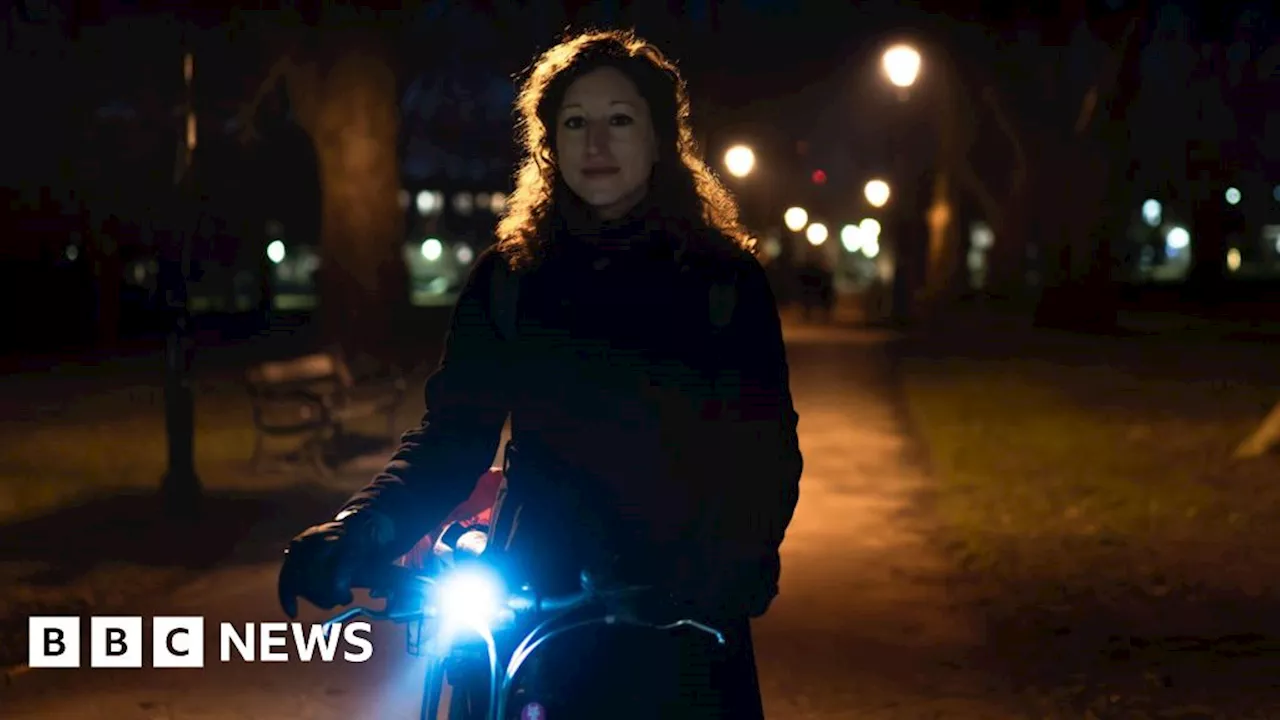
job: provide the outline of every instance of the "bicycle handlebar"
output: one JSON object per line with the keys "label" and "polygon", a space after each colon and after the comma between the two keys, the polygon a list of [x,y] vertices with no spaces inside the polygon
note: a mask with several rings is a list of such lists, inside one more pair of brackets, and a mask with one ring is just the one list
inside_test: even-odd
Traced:
{"label": "bicycle handlebar", "polygon": [[[532,613],[547,613],[553,615],[527,634],[513,653],[504,674],[499,668],[496,645],[490,628],[482,628],[489,656],[490,672],[489,707],[497,709],[491,718],[506,718],[508,691],[525,661],[536,649],[554,637],[593,625],[628,625],[664,631],[687,627],[712,635],[722,646],[727,644],[724,634],[719,630],[690,618],[682,618],[666,624],[642,621],[628,607],[620,610],[610,602],[654,590],[646,586],[598,587],[588,573],[583,572],[581,589],[564,595],[540,596],[525,589],[507,595],[501,606],[511,617]],[[435,579],[402,566],[388,566],[358,572],[352,584],[352,589],[364,589],[387,599],[386,609],[380,610],[359,606],[352,607],[324,622],[326,633],[331,625],[359,616],[395,622],[418,622],[439,613],[429,600],[429,593],[440,585]],[[605,605],[602,613],[558,628],[559,620],[569,613],[597,601]],[[425,714],[433,707],[429,690],[423,706]]]}
{"label": "bicycle handlebar", "polygon": [[[373,597],[387,597],[387,609],[379,610],[354,605],[329,622],[335,622],[362,614],[375,619],[401,622],[410,621],[429,613],[430,606],[425,595],[438,584],[436,579],[403,566],[391,565],[378,568],[363,568],[354,575],[350,584],[350,588],[370,591]],[[596,599],[605,599],[649,590],[641,586],[629,586],[598,591],[586,588],[571,593],[553,596],[542,596],[524,589],[509,593],[504,604],[504,608],[518,614],[533,613],[557,613],[577,609]],[[398,611],[391,608],[404,604],[408,598],[420,599],[413,609]]]}
{"label": "bicycle handlebar", "polygon": [[[357,572],[351,583],[352,589],[368,590],[376,597],[387,597],[386,607],[381,610],[355,605],[323,622],[324,628],[362,616],[375,620],[402,623],[415,621],[433,614],[434,608],[429,599],[430,591],[438,585],[436,579],[403,566],[390,565],[377,568],[366,568]],[[505,610],[517,615],[548,613],[562,614],[579,609],[595,601],[607,602],[652,591],[650,586],[627,586],[596,588],[584,572],[582,589],[562,595],[542,596],[524,589],[509,593],[502,605]],[[601,619],[608,623],[623,622],[664,630],[680,627],[691,627],[715,636],[721,645],[726,642],[720,631],[688,617],[663,625],[624,619],[611,612]]]}

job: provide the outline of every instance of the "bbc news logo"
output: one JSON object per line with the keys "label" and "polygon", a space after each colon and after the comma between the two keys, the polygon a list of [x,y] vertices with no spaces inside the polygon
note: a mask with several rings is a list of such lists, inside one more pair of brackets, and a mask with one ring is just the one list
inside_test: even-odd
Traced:
{"label": "bbc news logo", "polygon": [[[28,666],[32,668],[76,668],[81,666],[83,649],[88,646],[90,668],[141,668],[149,634],[150,666],[157,668],[202,668],[206,663],[204,618],[199,616],[162,616],[151,618],[150,633],[144,633],[143,617],[130,616],[94,616],[89,618],[88,638],[82,636],[83,618],[75,616],[31,616],[29,620],[29,643]],[[346,662],[363,663],[372,657],[371,627],[368,621],[334,625],[327,631],[320,624],[295,622],[235,623],[218,623],[218,658],[220,662],[332,662],[339,657]]]}

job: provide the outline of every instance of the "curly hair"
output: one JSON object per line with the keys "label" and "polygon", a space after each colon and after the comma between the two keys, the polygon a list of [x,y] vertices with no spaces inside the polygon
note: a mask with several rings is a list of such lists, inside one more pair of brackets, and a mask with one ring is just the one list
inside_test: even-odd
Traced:
{"label": "curly hair", "polygon": [[515,175],[515,186],[496,229],[497,249],[515,269],[534,265],[546,254],[554,218],[565,209],[557,206],[568,197],[555,161],[554,133],[550,131],[563,96],[574,80],[600,67],[615,67],[630,78],[648,103],[660,150],[650,183],[652,200],[666,218],[692,231],[686,242],[705,235],[716,236],[754,255],[757,242],[740,222],[735,201],[700,156],[690,122],[690,107],[686,84],[675,65],[655,47],[629,30],[592,30],[564,40],[542,54],[531,67],[515,102],[517,137],[523,155]]}

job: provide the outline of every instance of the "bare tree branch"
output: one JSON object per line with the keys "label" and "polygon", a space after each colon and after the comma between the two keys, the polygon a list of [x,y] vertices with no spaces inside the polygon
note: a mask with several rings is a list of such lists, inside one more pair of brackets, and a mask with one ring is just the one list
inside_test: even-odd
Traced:
{"label": "bare tree branch", "polygon": [[314,99],[311,95],[316,81],[316,71],[313,65],[295,62],[291,53],[284,53],[273,64],[255,92],[253,98],[243,105],[236,115],[236,121],[240,127],[239,139],[243,144],[259,139],[256,132],[255,117],[265,99],[275,91],[279,83],[283,81],[287,90],[291,105],[298,116],[306,116]]}
{"label": "bare tree branch", "polygon": [[1016,195],[1025,184],[1028,173],[1028,164],[1024,144],[1020,134],[1010,118],[1004,110],[995,87],[989,85],[984,88],[982,95],[984,102],[993,115],[996,123],[1013,147],[1014,165],[1012,172],[1010,195]]}
{"label": "bare tree branch", "polygon": [[1094,117],[1098,101],[1098,86],[1095,84],[1088,89],[1082,98],[1081,107],[1074,125],[1074,131],[1077,135],[1082,134],[1086,131],[1091,124]]}
{"label": "bare tree branch", "polygon": [[995,196],[973,169],[969,162],[960,163],[959,181],[978,201],[992,226],[998,228],[1003,227],[1005,216],[1004,206],[996,200]]}
{"label": "bare tree branch", "polygon": [[[994,86],[986,84],[980,93],[983,105],[993,114],[995,122],[1012,147],[1014,167],[1011,172],[1011,183],[1005,200],[1016,198],[1025,184],[1028,173],[1028,166],[1023,143],[1017,130],[1008,116],[1003,110]],[[977,200],[992,225],[997,228],[1004,227],[1006,214],[1003,204],[997,200],[997,195],[966,159],[958,163],[958,183]],[[972,128],[966,127],[966,139],[972,141]]]}
{"label": "bare tree branch", "polygon": [[1081,134],[1087,131],[1092,124],[1098,104],[1105,98],[1105,103],[1110,103],[1118,86],[1119,74],[1138,26],[1139,16],[1136,14],[1130,18],[1117,48],[1108,55],[1108,59],[1098,81],[1085,93],[1075,127],[1075,133]]}
{"label": "bare tree branch", "polygon": [[256,133],[255,117],[262,103],[274,90],[278,82],[283,80],[287,83],[289,77],[294,69],[293,61],[288,55],[284,55],[273,64],[267,75],[259,85],[252,99],[243,105],[236,116],[236,121],[240,127],[239,140],[243,143],[248,143],[260,139]]}

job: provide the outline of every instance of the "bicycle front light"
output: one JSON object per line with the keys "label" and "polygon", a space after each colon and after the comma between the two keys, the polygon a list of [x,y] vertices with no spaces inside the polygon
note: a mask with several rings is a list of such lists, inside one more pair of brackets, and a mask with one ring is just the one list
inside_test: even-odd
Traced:
{"label": "bicycle front light", "polygon": [[479,567],[465,567],[453,571],[437,585],[437,613],[443,625],[451,629],[466,628],[482,632],[490,631],[503,610],[503,586],[495,575]]}

